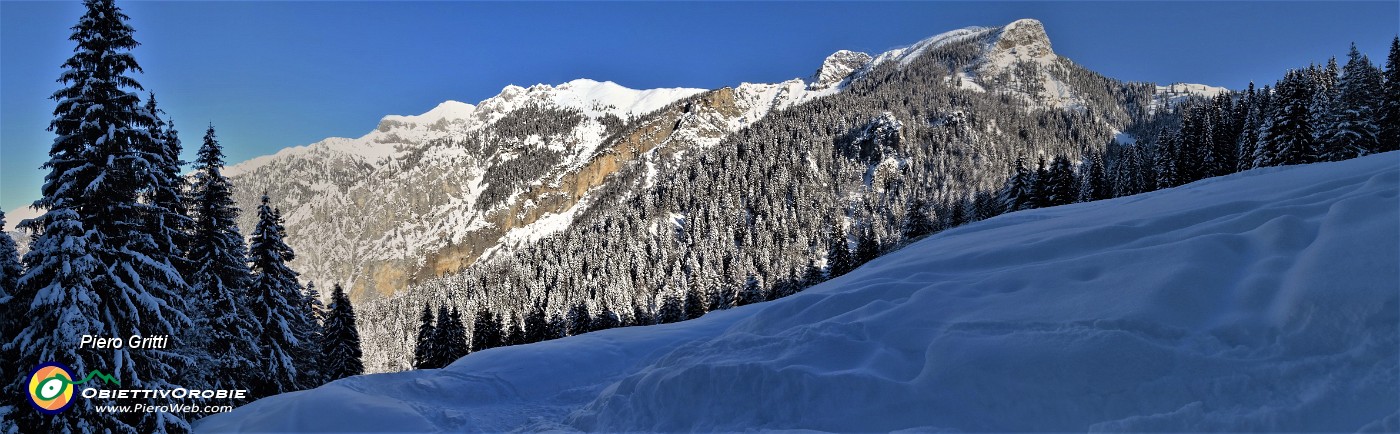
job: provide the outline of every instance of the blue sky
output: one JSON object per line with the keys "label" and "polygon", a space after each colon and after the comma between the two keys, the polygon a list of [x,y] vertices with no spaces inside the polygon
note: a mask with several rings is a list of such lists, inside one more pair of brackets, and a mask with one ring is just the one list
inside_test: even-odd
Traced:
{"label": "blue sky", "polygon": [[[811,74],[826,55],[841,48],[877,53],[949,30],[974,25],[995,26],[1026,17],[1042,20],[1057,52],[1108,76],[1125,80],[1203,83],[1241,89],[1249,80],[1274,81],[1286,69],[1344,54],[1350,41],[1380,63],[1400,25],[1400,2],[816,2],[747,3],[613,2],[599,3],[327,2],[120,2],[143,45],[133,52],[147,73],[137,76],[175,120],[189,154],[197,147],[206,125],[214,122],[231,163],[331,136],[357,137],[373,129],[383,114],[419,114],[450,98],[473,103],[494,95],[506,84],[560,83],[576,78],[607,79],[632,88],[675,87],[716,88],[746,82],[773,82]],[[79,2],[0,2],[0,209],[13,210],[36,199],[52,134],[45,130],[55,104],[46,98],[58,87],[59,66],[72,52],[69,29],[83,11]]]}

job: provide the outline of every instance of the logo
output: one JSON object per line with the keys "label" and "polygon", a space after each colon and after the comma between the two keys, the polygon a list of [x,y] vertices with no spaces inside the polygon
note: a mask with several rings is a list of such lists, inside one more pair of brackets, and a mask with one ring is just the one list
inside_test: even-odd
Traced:
{"label": "logo", "polygon": [[31,374],[28,381],[28,389],[30,402],[40,412],[46,414],[57,414],[67,409],[73,402],[74,386],[83,384],[97,377],[108,383],[118,383],[116,378],[96,370],[92,371],[81,381],[74,381],[71,369],[65,365],[55,362],[47,362],[39,365]]}

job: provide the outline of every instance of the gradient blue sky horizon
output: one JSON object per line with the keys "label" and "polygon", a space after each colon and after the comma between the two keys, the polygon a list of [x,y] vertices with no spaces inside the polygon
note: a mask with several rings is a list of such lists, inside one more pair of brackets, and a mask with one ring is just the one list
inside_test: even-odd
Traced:
{"label": "gradient blue sky horizon", "polygon": [[[120,2],[142,45],[133,52],[146,71],[135,78],[152,91],[179,128],[188,155],[193,153],[208,123],[215,124],[230,164],[333,136],[357,137],[371,130],[385,114],[419,114],[448,99],[477,103],[509,84],[561,83],[577,78],[608,80],[633,88],[680,87],[716,88],[746,82],[774,82],[811,75],[826,55],[840,48],[877,53],[960,27],[1002,25],[1022,17],[1042,20],[1057,53],[1113,78],[1136,81],[1205,83],[1233,88],[1276,80],[1286,69],[1344,56],[1351,41],[1380,64],[1400,24],[1400,5],[1395,2],[820,2],[734,3],[624,2],[582,3],[337,2]],[[47,131],[60,64],[73,52],[68,30],[83,11],[79,2],[0,2],[0,209],[11,211],[35,200],[45,172],[40,170],[53,136]]]}

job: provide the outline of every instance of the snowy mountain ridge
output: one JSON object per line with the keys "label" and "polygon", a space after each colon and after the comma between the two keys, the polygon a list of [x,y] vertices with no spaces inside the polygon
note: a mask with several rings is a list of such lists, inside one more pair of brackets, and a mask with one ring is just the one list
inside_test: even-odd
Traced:
{"label": "snowy mountain ridge", "polygon": [[[677,103],[718,92],[719,103],[686,105],[664,129],[664,135],[646,138],[649,145],[680,149],[710,147],[724,137],[778,110],[840,90],[839,85],[815,90],[800,78],[777,84],[744,83],[732,89],[713,91],[683,88],[633,90],[611,82],[580,79],[558,85],[506,86],[499,94],[475,104],[447,101],[420,115],[386,115],[375,129],[360,138],[329,138],[310,145],[288,148],[229,167],[226,172],[237,188],[240,207],[251,210],[265,188],[285,213],[289,236],[300,254],[293,264],[307,281],[342,282],[358,300],[391,294],[415,280],[457,270],[481,258],[567,228],[589,190],[601,184],[608,173],[633,160],[656,158],[640,152],[616,162],[608,141],[629,134],[625,123]],[[512,184],[494,174],[500,171],[523,172],[531,173]],[[245,213],[240,223],[251,229],[252,216]],[[299,239],[327,240],[322,243],[295,243]]]}
{"label": "snowy mountain ridge", "polygon": [[1400,294],[1393,289],[1400,271],[1399,167],[1393,152],[1346,161],[1254,170],[1134,196],[1007,214],[933,235],[842,276],[783,299],[711,313],[699,319],[660,326],[620,328],[534,344],[497,348],[469,355],[442,369],[349,377],[312,390],[270,397],[196,422],[196,432],[331,431],[591,431],[638,432],[804,430],[836,432],[951,431],[1391,431],[1399,428]]}

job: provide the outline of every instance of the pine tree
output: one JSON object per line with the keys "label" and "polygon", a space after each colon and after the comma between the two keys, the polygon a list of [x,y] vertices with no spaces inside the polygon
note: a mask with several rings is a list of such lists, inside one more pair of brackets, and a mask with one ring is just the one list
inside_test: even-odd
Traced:
{"label": "pine tree", "polygon": [[526,317],[524,323],[525,343],[531,343],[540,342],[549,339],[549,327],[547,315],[543,306],[537,302]]}
{"label": "pine tree", "polygon": [[[0,318],[4,318],[0,323],[0,337],[9,337],[17,335],[24,325],[20,322],[9,319],[25,317],[27,308],[22,311],[17,303],[13,303],[19,279],[24,271],[19,259],[16,243],[8,234],[0,233]],[[16,360],[15,355],[4,349],[6,341],[0,339],[0,358],[7,362]],[[11,366],[0,364],[0,372],[8,373],[14,370]],[[4,211],[0,211],[0,228],[6,225]]]}
{"label": "pine tree", "polygon": [[907,204],[905,212],[905,219],[901,229],[902,235],[905,240],[912,240],[923,236],[933,232],[935,228],[934,224],[928,215],[926,210],[927,204],[923,199],[916,198]]}
{"label": "pine tree", "polygon": [[[1033,208],[1042,208],[1052,206],[1052,195],[1050,183],[1050,177],[1045,158],[1043,156],[1038,159],[1037,168],[1032,178],[1031,187],[1031,201]],[[962,225],[962,221],[954,221],[949,227]]]}
{"label": "pine tree", "polygon": [[[144,89],[128,74],[142,71],[129,51],[137,45],[126,15],[109,0],[88,0],[70,39],[78,44],[58,80],[64,87],[51,96],[57,102],[50,130],[57,134],[43,168],[49,170],[35,208],[48,210],[26,227],[37,234],[23,260],[27,268],[10,303],[26,306],[25,327],[6,345],[15,355],[8,378],[21,378],[42,361],[58,360],[81,372],[98,368],[119,378],[126,387],[146,389],[173,389],[195,377],[186,331],[191,325],[186,297],[190,292],[174,261],[184,253],[168,241],[172,211],[149,199],[161,187],[155,178],[170,162],[150,152],[158,147],[153,138],[154,116],[142,107],[136,92]],[[113,403],[109,400],[83,399],[61,418],[25,411],[13,416],[21,432],[84,432],[102,429],[147,433],[182,432],[191,429],[183,414],[166,412],[94,413],[93,406]],[[171,336],[169,349],[118,349],[100,352],[75,351],[83,333],[104,336]],[[22,387],[15,382],[4,393],[24,408]],[[124,400],[122,404],[166,404],[154,399]]]}
{"label": "pine tree", "polygon": [[[470,339],[467,334],[467,329],[460,310],[454,306],[451,310],[439,309],[438,333],[439,339],[435,345],[440,351],[438,355],[438,363],[440,367],[445,367],[470,353],[472,349]],[[441,320],[446,317],[446,321]]]}
{"label": "pine tree", "polygon": [[1311,83],[1314,89],[1310,107],[1311,118],[1310,122],[1313,127],[1313,155],[1320,161],[1334,161],[1341,158],[1335,148],[1341,118],[1340,101],[1339,71],[1335,57],[1329,59],[1327,66],[1313,71],[1314,78]]}
{"label": "pine tree", "polygon": [[587,333],[593,330],[593,318],[585,302],[581,301],[573,306],[568,313],[568,333],[571,335],[578,335]]}
{"label": "pine tree", "polygon": [[709,286],[708,297],[708,304],[711,310],[725,310],[733,307],[735,302],[734,292],[728,284],[719,284],[717,283]]}
{"label": "pine tree", "polygon": [[[56,202],[40,219],[30,221],[29,229],[39,232],[24,259],[27,271],[20,277],[7,314],[16,313],[21,316],[8,316],[4,322],[22,326],[16,334],[6,336],[5,354],[18,356],[7,360],[6,367],[14,371],[14,378],[25,378],[32,367],[47,361],[59,361],[80,372],[111,369],[101,355],[77,350],[82,335],[102,335],[106,328],[100,319],[102,308],[91,277],[101,266],[90,248],[97,234],[84,228],[76,212],[63,206],[64,200]],[[32,411],[12,411],[6,416],[24,432],[94,432],[102,426],[120,426],[127,423],[93,410],[93,405],[114,404],[114,400],[93,400],[90,404],[76,403],[60,419]],[[23,381],[6,381],[5,398],[12,409],[29,409]],[[10,321],[11,318],[26,318],[27,322]],[[42,228],[31,223],[43,222]]]}
{"label": "pine tree", "polygon": [[233,189],[228,179],[221,174],[224,163],[222,149],[211,126],[207,131],[195,161],[195,170],[188,198],[194,219],[188,258],[193,269],[188,277],[197,309],[195,328],[204,338],[199,340],[202,351],[213,359],[209,361],[210,386],[217,388],[242,388],[254,382],[257,353],[255,346],[262,332],[261,322],[256,321],[248,307],[250,272],[247,261],[247,247],[236,223],[239,211],[232,197]]}
{"label": "pine tree", "polygon": [[802,289],[814,286],[826,280],[826,276],[822,272],[821,268],[817,266],[814,259],[808,257],[808,262],[806,266],[801,280],[799,284]]}
{"label": "pine tree", "polygon": [[493,312],[486,308],[482,308],[477,311],[473,322],[471,340],[471,351],[475,352],[498,347],[502,345],[501,330],[500,324],[497,320]]}
{"label": "pine tree", "polygon": [[774,300],[786,297],[794,294],[801,290],[799,284],[799,280],[794,271],[790,270],[787,277],[783,278],[777,279],[769,293],[768,300]]}
{"label": "pine tree", "polygon": [[249,249],[249,258],[252,280],[248,297],[248,305],[253,317],[263,322],[264,326],[257,341],[258,355],[257,375],[251,383],[250,392],[254,397],[263,397],[295,390],[300,383],[298,365],[311,355],[303,354],[302,342],[305,320],[297,274],[286,265],[295,258],[295,253],[283,240],[285,233],[279,213],[272,208],[268,195],[263,193],[258,210],[258,221],[252,234]]}
{"label": "pine tree", "polygon": [[869,226],[865,226],[860,232],[857,241],[857,247],[855,253],[855,264],[862,265],[871,261],[879,256],[879,245],[875,238],[874,231]]}
{"label": "pine tree", "polygon": [[[300,388],[305,389],[314,388],[333,380],[323,368],[325,364],[323,360],[326,349],[324,345],[326,341],[326,328],[329,312],[328,308],[324,305],[314,282],[309,282],[302,293],[300,306],[304,320],[301,331],[298,336],[301,341],[300,352],[306,356],[298,361],[298,369],[301,380]],[[336,284],[334,289],[341,290],[340,285]]]}
{"label": "pine tree", "polygon": [[593,330],[604,330],[614,328],[621,326],[621,319],[617,313],[605,302],[600,309],[593,323]]}
{"label": "pine tree", "polygon": [[745,279],[745,283],[739,295],[739,299],[737,304],[741,306],[761,302],[767,299],[766,295],[758,279],[755,275],[751,274]]}
{"label": "pine tree", "polygon": [[425,303],[420,318],[420,325],[417,336],[414,353],[414,360],[413,367],[416,369],[429,369],[436,368],[433,363],[433,356],[436,350],[434,348],[436,327],[434,323],[434,318],[432,309]]}
{"label": "pine tree", "polygon": [[829,231],[827,262],[828,274],[831,278],[836,278],[849,272],[855,268],[854,260],[848,247],[848,242],[844,231],[838,227],[834,227]]}
{"label": "pine tree", "polygon": [[1384,90],[1377,115],[1379,128],[1377,151],[1382,152],[1400,150],[1400,37],[1396,37],[1392,42],[1385,66],[1384,79]]}
{"label": "pine tree", "polygon": [[1337,104],[1334,108],[1335,130],[1330,138],[1333,142],[1325,145],[1324,157],[1328,161],[1336,161],[1377,152],[1380,148],[1380,125],[1376,124],[1377,113],[1383,111],[1383,81],[1381,72],[1374,67],[1367,58],[1359,53],[1353,43],[1338,86]]}
{"label": "pine tree", "polygon": [[564,318],[561,317],[559,313],[555,312],[550,315],[548,323],[548,339],[558,339],[566,337],[567,326]]}
{"label": "pine tree", "polygon": [[1245,95],[1245,116],[1237,142],[1236,171],[1243,171],[1254,167],[1254,156],[1257,148],[1262,114],[1260,97],[1255,90],[1254,84],[1251,80]]}
{"label": "pine tree", "polygon": [[1074,202],[1078,195],[1078,186],[1071,162],[1066,156],[1061,155],[1055,157],[1048,172],[1048,179],[1045,184],[1049,193],[1048,206],[1066,205]]}
{"label": "pine tree", "polygon": [[330,305],[325,317],[324,331],[320,337],[320,372],[326,382],[364,373],[360,341],[355,322],[355,312],[350,300],[340,285],[336,284],[333,288]]}
{"label": "pine tree", "polygon": [[506,320],[505,335],[505,346],[521,345],[527,343],[525,333],[520,323],[513,314],[509,314]]}
{"label": "pine tree", "polygon": [[657,323],[662,324],[666,324],[678,322],[685,319],[681,298],[673,294],[670,294],[665,297],[661,307],[657,315]]}
{"label": "pine tree", "polygon": [[1157,137],[1155,150],[1152,161],[1155,178],[1152,189],[1161,189],[1173,187],[1182,184],[1177,168],[1178,141],[1175,133],[1160,131]]}
{"label": "pine tree", "polygon": [[656,316],[642,304],[634,303],[633,308],[633,312],[629,320],[629,326],[647,326],[656,324]]}
{"label": "pine tree", "polygon": [[172,121],[166,121],[159,116],[165,112],[158,108],[154,94],[150,92],[144,108],[151,117],[153,123],[147,130],[151,137],[144,152],[154,168],[149,174],[151,189],[145,195],[145,200],[152,205],[152,215],[147,217],[148,232],[156,236],[155,240],[168,254],[168,259],[183,276],[188,276],[193,269],[193,265],[186,255],[191,246],[190,234],[193,230],[193,221],[188,210],[185,192],[188,188],[188,182],[181,173],[184,162],[180,160],[182,146]]}
{"label": "pine tree", "polygon": [[1013,212],[1032,208],[1034,204],[1033,199],[1033,175],[1026,166],[1024,156],[1018,156],[1013,169],[1013,173],[1000,193],[999,199],[1004,208],[1005,212]]}
{"label": "pine tree", "polygon": [[1282,81],[1277,84],[1271,113],[1264,127],[1256,153],[1256,166],[1275,166],[1307,163],[1312,150],[1312,127],[1309,107],[1311,99],[1310,88],[1301,72],[1295,70],[1287,73]]}
{"label": "pine tree", "polygon": [[1091,153],[1089,157],[1089,163],[1080,190],[1079,201],[1084,202],[1107,199],[1112,197],[1111,188],[1105,168],[1102,154],[1098,153]]}
{"label": "pine tree", "polygon": [[696,287],[692,285],[685,291],[683,303],[683,319],[687,320],[701,317],[707,312],[707,308],[705,304],[704,298]]}

